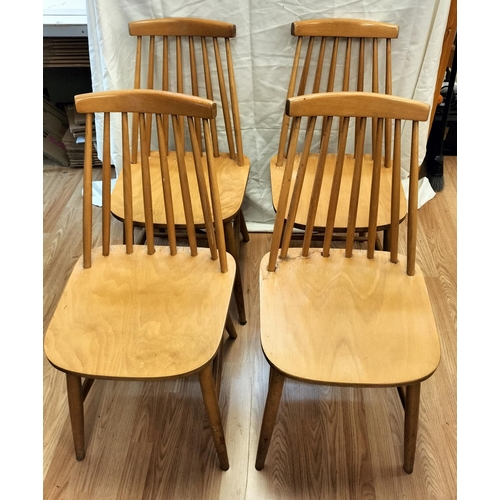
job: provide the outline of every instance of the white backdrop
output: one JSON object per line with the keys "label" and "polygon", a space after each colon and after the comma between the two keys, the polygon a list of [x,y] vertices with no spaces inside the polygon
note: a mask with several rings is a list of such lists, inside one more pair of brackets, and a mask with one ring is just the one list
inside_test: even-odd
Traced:
{"label": "white backdrop", "polygon": [[[276,152],[290,69],[293,60],[296,39],[290,35],[291,22],[299,20],[332,17],[360,18],[396,24],[400,27],[398,39],[393,40],[393,95],[415,99],[432,104],[433,96],[443,37],[448,15],[450,0],[401,0],[397,2],[386,0],[283,0],[278,2],[262,0],[123,0],[116,2],[105,0],[86,0],[89,43],[93,91],[132,88],[135,59],[135,38],[128,35],[128,23],[135,20],[166,17],[198,17],[230,22],[237,26],[236,37],[232,42],[232,50],[240,108],[244,153],[251,159],[251,170],[244,203],[244,210],[249,230],[268,230],[274,220],[269,179],[269,160]],[[421,127],[420,160],[424,159],[428,122]],[[101,133],[101,124],[97,121],[97,134]],[[403,171],[403,179],[408,173]]]}

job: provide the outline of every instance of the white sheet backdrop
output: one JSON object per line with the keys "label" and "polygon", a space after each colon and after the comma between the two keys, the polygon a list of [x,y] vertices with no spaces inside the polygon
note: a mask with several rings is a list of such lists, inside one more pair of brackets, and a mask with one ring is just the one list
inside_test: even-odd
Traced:
{"label": "white sheet backdrop", "polygon": [[[449,8],[450,0],[400,0],[396,2],[389,0],[286,0],[279,1],[259,0],[123,0],[116,2],[105,0],[86,0],[93,91],[132,88],[135,59],[135,38],[128,35],[128,23],[135,20],[166,17],[198,17],[230,22],[236,25],[237,31],[232,47],[241,117],[244,153],[251,159],[251,167],[244,205],[244,210],[249,230],[270,230],[274,217],[270,191],[269,160],[276,153],[286,91],[295,48],[295,40],[289,32],[292,21],[330,17],[360,18],[396,24],[400,26],[399,37],[392,42],[393,58],[393,95],[415,99],[432,104],[436,76]],[[419,159],[424,160],[428,123],[421,127]],[[119,151],[115,145],[112,150],[115,163],[120,169]],[[427,200],[433,196],[432,188],[423,185]],[[101,123],[97,120],[97,134],[101,135]],[[407,171],[402,171],[403,177],[407,177]]]}

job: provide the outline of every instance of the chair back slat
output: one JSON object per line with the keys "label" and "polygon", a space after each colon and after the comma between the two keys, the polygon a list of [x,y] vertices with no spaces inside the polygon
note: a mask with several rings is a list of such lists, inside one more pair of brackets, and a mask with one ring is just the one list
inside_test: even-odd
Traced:
{"label": "chair back slat", "polygon": [[281,249],[281,256],[283,259],[286,255],[291,241],[293,230],[293,224],[291,221],[295,220],[303,185],[309,157],[309,153],[312,142],[316,117],[311,117],[308,121],[304,146],[298,168],[291,200],[284,231]]}
{"label": "chair back slat", "polygon": [[325,235],[323,245],[323,254],[325,257],[329,257],[331,243],[332,243],[335,219],[339,199],[346,149],[349,126],[349,117],[339,117],[339,119],[342,123],[339,127],[341,131],[338,144],[338,149],[335,168],[329,201],[327,219],[325,230]]}
{"label": "chair back slat", "polygon": [[92,112],[86,111],[86,118],[85,142],[84,161],[83,190],[83,262],[84,268],[89,268],[91,264],[92,238],[92,194],[93,140],[93,126],[94,118]]}
{"label": "chair back slat", "polygon": [[162,176],[162,188],[167,226],[167,231],[168,239],[171,255],[177,254],[174,210],[172,198],[172,189],[168,161],[168,149],[167,136],[165,132],[168,128],[164,122],[169,120],[169,115],[156,115],[157,121],[157,128],[159,136],[159,143],[160,165]]}
{"label": "chair back slat", "polygon": [[289,144],[290,148],[290,153],[287,158],[283,180],[279,198],[277,212],[271,244],[270,257],[268,268],[269,271],[274,271],[282,238],[284,222],[292,176],[295,157],[300,127],[301,118],[294,118],[292,121],[291,132],[291,136]]}
{"label": "chair back slat", "polygon": [[[203,62],[205,82],[207,98],[214,101],[214,96],[212,83],[211,76],[210,64],[209,60],[207,44],[205,37],[201,37],[201,42],[203,58]],[[219,157],[218,137],[216,119],[211,119],[210,123],[212,139],[212,144],[214,157]]]}
{"label": "chair back slat", "polygon": [[[400,193],[399,187],[401,182],[401,120],[395,120],[394,127],[394,145],[392,177],[391,210],[390,242],[391,262],[395,263],[399,260],[397,256],[398,252],[399,226],[400,226],[399,215]],[[386,124],[391,122],[386,120]]]}
{"label": "chair back slat", "polygon": [[111,166],[110,135],[111,137],[110,126],[110,113],[104,113],[103,133],[104,137],[102,169],[102,205],[103,209],[102,214],[102,241],[103,255],[109,255],[110,245],[110,226],[111,222],[110,205],[111,197],[110,192]]}
{"label": "chair back slat", "polygon": [[379,203],[380,181],[382,158],[383,126],[384,124],[383,119],[379,118],[372,119],[375,135],[373,161],[373,171],[370,197],[369,214],[368,241],[367,254],[368,258],[373,258],[375,251],[377,232],[377,222]]}
{"label": "chair back slat", "polygon": [[144,113],[139,113],[139,123],[141,146],[141,170],[142,176],[143,198],[145,221],[145,228],[147,244],[148,254],[153,254],[155,250],[154,247],[154,223],[153,212],[152,195],[151,178],[149,165],[148,142],[150,137],[150,133],[148,129],[147,120],[148,116]]}
{"label": "chair back slat", "polygon": [[356,230],[356,222],[359,203],[360,184],[361,180],[363,163],[363,153],[367,118],[363,116],[358,118],[360,118],[359,129],[357,129],[358,134],[355,139],[354,168],[348,214],[348,219],[346,241],[346,256],[351,257],[354,246],[354,242]]}
{"label": "chair back slat", "polygon": [[[381,171],[383,164],[384,126],[388,122],[394,125],[394,170],[391,180],[391,247],[387,255],[388,261],[398,262],[398,241],[400,190],[400,176],[402,153],[402,121],[411,122],[412,134],[409,155],[410,183],[409,210],[408,214],[407,271],[409,275],[415,272],[418,181],[418,122],[428,120],[429,106],[420,102],[377,93],[348,91],[308,94],[287,99],[286,112],[292,121],[290,153],[286,161],[285,170],[280,192],[268,266],[269,272],[277,269],[278,258],[287,259],[292,233],[301,200],[309,191],[302,189],[307,170],[314,176],[312,189],[305,203],[308,215],[302,242],[302,256],[307,257],[310,252],[317,208],[328,161],[334,163],[334,168],[322,247],[322,257],[329,257],[335,224],[335,219],[341,191],[347,193],[349,206],[345,253],[345,258],[351,258],[354,254],[357,212],[360,205],[368,205],[369,214],[367,247],[364,251],[368,259],[374,258],[380,193]],[[369,199],[360,199],[362,171],[365,167],[373,169]],[[295,177],[292,183],[301,120],[307,120],[305,140]],[[375,137],[371,157],[367,152],[369,145],[366,140],[367,123],[372,120],[375,125]],[[340,120],[340,139],[332,141],[332,122]],[[347,154],[349,135],[354,135],[354,154]],[[316,132],[322,132],[324,136],[317,146],[312,139]],[[351,119],[358,122],[353,128],[348,125]],[[323,122],[316,119],[322,116]]]}
{"label": "chair back slat", "polygon": [[[177,253],[172,182],[174,173],[179,181],[191,255],[195,257],[198,253],[193,213],[193,199],[200,199],[212,260],[219,258],[221,271],[227,272],[228,268],[220,200],[213,156],[210,122],[216,115],[216,102],[202,98],[164,91],[145,89],[135,89],[92,93],[75,96],[76,111],[86,114],[86,135],[84,177],[84,222],[83,231],[84,267],[91,267],[92,243],[92,135],[93,113],[104,113],[103,154],[103,201],[102,254],[108,256],[112,243],[110,236],[111,208],[111,181],[110,130],[111,114],[116,113],[121,119],[124,211],[125,234],[125,245],[121,245],[126,253],[134,252],[132,224],[134,207],[133,202],[140,189],[144,206],[147,253],[151,255],[155,253],[153,226],[152,191],[149,159],[146,143],[149,139],[148,116],[153,118],[159,146],[158,151],[162,176],[163,196],[171,256]],[[141,160],[141,177],[136,186],[132,186],[131,163],[132,142],[129,138],[129,115],[138,115]],[[183,118],[188,126],[187,142],[193,154],[196,177],[196,182],[189,185],[185,154],[185,145],[181,137],[181,122]],[[173,124],[176,158],[169,160],[165,134],[164,120],[171,120]],[[201,120],[200,132],[196,131],[196,119]]]}
{"label": "chair back slat", "polygon": [[[321,141],[318,160],[310,201],[306,227],[304,238],[303,249],[302,255],[307,256],[309,252],[319,200],[321,190],[324,171],[328,149],[329,141],[325,139]],[[328,138],[330,136],[332,121],[332,116],[327,116],[325,120],[325,129],[324,133]]]}
{"label": "chair back slat", "polygon": [[129,132],[129,122],[127,113],[122,113],[122,160],[123,182],[124,215],[124,229],[126,250],[127,254],[131,254],[133,250],[133,209],[131,201],[132,199],[131,163]]}
{"label": "chair back slat", "polygon": [[407,240],[407,274],[411,276],[415,274],[416,252],[417,228],[418,198],[418,142],[419,132],[417,123],[412,123],[412,133],[410,157],[409,191],[408,204],[408,217]]}
{"label": "chair back slat", "polygon": [[[287,98],[291,97],[294,95],[299,65],[299,60],[301,52],[303,38],[298,36],[294,59],[291,72],[287,94]],[[277,163],[278,166],[282,166],[285,153],[285,146],[287,139],[290,117],[284,113],[283,116],[278,148]]]}
{"label": "chair back slat", "polygon": [[213,260],[217,258],[217,247],[215,241],[215,237],[208,191],[206,181],[202,164],[201,147],[199,140],[201,136],[197,131],[193,118],[188,118],[188,122],[189,130],[193,147],[193,154],[196,173],[202,209],[205,221],[211,221],[206,227],[207,239]]}

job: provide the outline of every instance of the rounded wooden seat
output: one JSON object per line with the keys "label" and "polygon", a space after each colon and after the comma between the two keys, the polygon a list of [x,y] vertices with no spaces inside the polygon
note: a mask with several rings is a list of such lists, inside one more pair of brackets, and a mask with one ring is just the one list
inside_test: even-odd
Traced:
{"label": "rounded wooden seat", "polygon": [[55,312],[44,341],[45,353],[49,361],[60,370],[92,378],[129,379],[163,379],[191,374],[198,371],[212,360],[220,346],[235,273],[235,260],[228,254],[228,273],[221,273],[218,261],[211,258],[209,249],[200,248],[195,259],[191,256],[188,248],[179,247],[176,255],[172,256],[168,247],[158,247],[153,255],[147,255],[147,246],[135,245],[132,254],[126,254],[124,246],[111,246],[110,256],[102,256],[101,248],[93,249],[91,269],[83,269],[81,258],[76,265]]}
{"label": "rounded wooden seat", "polygon": [[[214,169],[220,186],[231,186],[231,189],[220,189],[220,196],[223,221],[230,221],[238,214],[243,200],[250,167],[250,160],[245,156],[243,165],[239,166],[235,160],[231,159],[228,153],[222,153],[214,163]],[[158,151],[152,151],[149,160],[151,180],[154,223],[158,228],[166,225],[166,216],[164,206],[161,171]],[[175,151],[170,151],[168,157],[169,172],[172,189],[172,201],[174,210],[175,224],[181,227],[186,226],[176,155]],[[204,221],[200,197],[198,192],[193,153],[187,151],[184,156],[192,203],[194,224],[199,227],[204,227]],[[143,225],[145,221],[144,206],[142,195],[142,175],[140,162],[131,165],[131,171],[133,191],[132,196],[134,224]],[[111,198],[111,209],[115,217],[124,219],[123,186],[123,176],[119,175],[117,179]],[[208,170],[206,166],[206,158],[205,155],[202,160],[208,185]]]}
{"label": "rounded wooden seat", "polygon": [[367,259],[365,251],[355,251],[350,259],[345,258],[343,249],[332,250],[329,258],[322,257],[320,249],[311,249],[308,257],[301,257],[301,248],[291,248],[286,259],[280,261],[275,272],[267,271],[269,256],[264,257],[261,264],[261,339],[263,351],[270,364],[290,378],[324,384],[359,386],[403,386],[427,379],[437,368],[440,358],[440,343],[423,275],[418,267],[414,276],[405,274],[406,259],[401,255],[398,264],[391,263],[387,252],[376,252],[374,259]]}

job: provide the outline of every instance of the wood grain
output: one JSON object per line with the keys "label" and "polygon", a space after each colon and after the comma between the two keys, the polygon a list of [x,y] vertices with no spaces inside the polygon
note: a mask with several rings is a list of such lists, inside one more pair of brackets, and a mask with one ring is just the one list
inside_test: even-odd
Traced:
{"label": "wood grain", "polygon": [[[249,321],[245,326],[234,324],[239,336],[236,342],[224,342],[224,364],[220,404],[231,467],[226,473],[220,470],[207,422],[200,433],[204,412],[198,380],[194,375],[177,381],[135,382],[96,381],[85,402],[87,455],[83,462],[75,461],[66,400],[65,376],[44,361],[44,500],[181,499],[261,500],[358,499],[453,500],[457,498],[456,336],[457,332],[456,255],[456,157],[445,157],[445,188],[419,210],[419,225],[417,262],[425,277],[442,342],[442,359],[436,373],[422,385],[420,421],[414,472],[409,476],[401,469],[403,413],[396,389],[359,389],[318,386],[289,381],[285,383],[277,424],[264,469],[259,473],[254,467],[258,436],[267,389],[269,368],[259,346],[258,269],[263,256],[269,249],[271,235],[253,233],[249,242],[241,246],[240,258]],[[44,221],[44,326],[52,314],[70,268],[79,257],[81,244],[74,237],[81,234],[81,214],[77,213],[81,204],[81,170],[46,165],[44,169]],[[121,243],[121,223],[112,220],[112,238]],[[100,177],[96,168],[94,178]]]}

